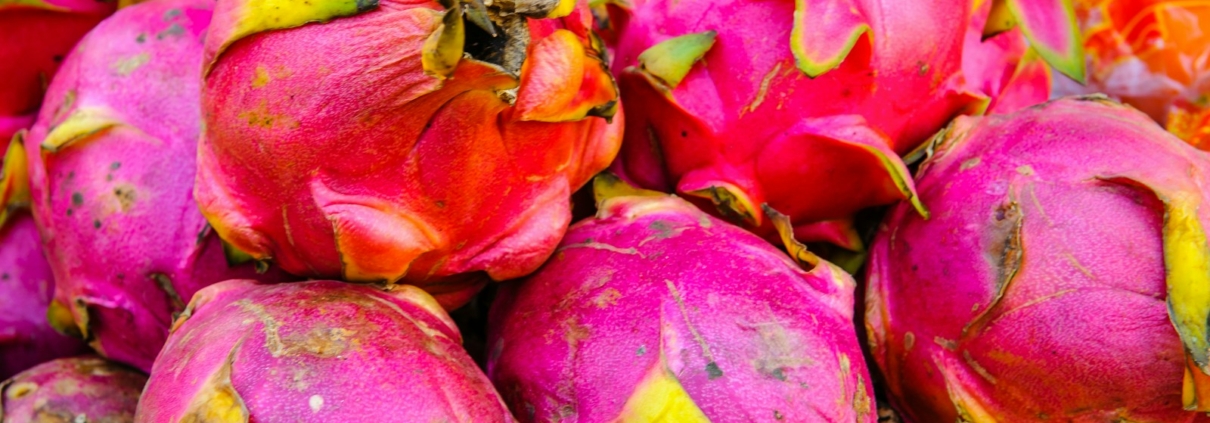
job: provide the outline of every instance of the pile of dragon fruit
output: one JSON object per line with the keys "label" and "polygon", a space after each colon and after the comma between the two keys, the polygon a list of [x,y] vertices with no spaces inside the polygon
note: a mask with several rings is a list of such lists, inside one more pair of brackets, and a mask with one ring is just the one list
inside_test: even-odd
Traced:
{"label": "pile of dragon fruit", "polygon": [[1210,1],[1161,0],[0,0],[0,343],[0,422],[964,422],[1210,422],[1210,151],[1210,74]]}

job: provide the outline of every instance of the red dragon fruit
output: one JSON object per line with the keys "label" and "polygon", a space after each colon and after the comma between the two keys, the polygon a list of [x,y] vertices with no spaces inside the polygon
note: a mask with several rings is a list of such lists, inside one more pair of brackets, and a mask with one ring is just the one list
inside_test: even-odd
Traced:
{"label": "red dragon fruit", "polygon": [[57,283],[51,323],[61,330],[84,336],[101,355],[147,370],[165,340],[173,313],[181,311],[195,291],[209,284],[234,277],[255,277],[252,265],[229,270],[220,240],[212,234],[192,198],[200,120],[199,94],[202,35],[211,17],[211,0],[159,0],[125,8],[97,27],[74,50],[51,85],[39,119],[26,138],[33,209]]}
{"label": "red dragon fruit", "polygon": [[203,96],[206,132],[200,151],[197,195],[202,211],[222,238],[258,260],[272,260],[295,274],[363,282],[404,282],[425,288],[451,309],[465,302],[487,278],[499,280],[522,276],[535,270],[550,255],[570,220],[570,194],[611,161],[620,145],[620,114],[607,123],[616,108],[616,88],[603,60],[600,42],[590,31],[592,14],[573,0],[448,0],[441,2],[412,0],[316,1],[275,10],[253,0],[219,0],[212,34],[207,36]]}
{"label": "red dragon fruit", "polygon": [[132,420],[140,394],[147,380],[146,376],[134,370],[92,355],[59,359],[40,364],[0,384],[0,421],[8,423],[86,422],[114,423],[127,422]]}
{"label": "red dragon fruit", "polygon": [[[775,232],[761,208],[764,203],[792,218],[799,239],[828,242],[850,249],[860,249],[860,241],[851,228],[851,214],[862,208],[908,199],[915,204],[911,178],[898,156],[915,148],[959,112],[979,112],[1008,85],[1003,75],[1013,75],[1025,44],[981,46],[981,28],[968,25],[975,17],[985,22],[990,3],[976,10],[969,0],[947,0],[905,3],[891,0],[814,0],[796,1],[640,0],[627,12],[612,13],[610,23],[617,21],[617,52],[614,66],[628,111],[625,144],[613,169],[626,179],[647,188],[676,192],[716,206],[721,214],[770,236]],[[970,65],[964,63],[964,55],[972,55]],[[1005,37],[1021,37],[1018,31]]]}
{"label": "red dragon fruit", "polygon": [[33,218],[24,210],[29,201],[28,184],[24,146],[20,143],[12,142],[0,154],[4,159],[0,164],[0,380],[6,379],[19,372],[49,359],[75,355],[87,351],[87,346],[80,341],[58,333],[49,325],[46,315],[47,306],[51,301],[54,289],[52,272],[42,252],[40,239]]}
{"label": "red dragon fruit", "polygon": [[28,127],[37,111],[45,89],[66,55],[84,34],[118,7],[117,0],[0,0],[0,52],[0,114],[0,141],[6,143],[17,130]]}
{"label": "red dragon fruit", "polygon": [[356,422],[390,421],[409,422],[512,422],[512,418],[487,379],[461,347],[461,339],[454,323],[430,295],[410,285],[396,285],[389,293],[370,286],[328,281],[264,284],[249,280],[232,280],[200,290],[175,324],[171,337],[157,360],[135,418],[137,422],[205,421],[210,422]]}
{"label": "red dragon fruit", "polygon": [[[631,189],[601,201],[598,216],[575,224],[549,263],[528,279],[502,286],[490,317],[488,373],[517,417],[523,421],[629,422],[634,421],[719,422],[778,421],[875,421],[870,381],[852,322],[854,281],[840,269],[798,248],[791,249],[813,268],[807,270],[761,238],[707,215],[679,197]],[[608,187],[607,176],[601,176],[597,187]],[[791,229],[785,220],[783,233],[788,237]]]}
{"label": "red dragon fruit", "polygon": [[873,246],[870,257],[866,320],[872,354],[883,371],[893,401],[909,422],[999,422],[1072,421],[1189,422],[1199,415],[1185,410],[1210,410],[1207,316],[1210,312],[1210,253],[1205,230],[1210,221],[1207,156],[1170,135],[1143,114],[1099,96],[1066,98],[1005,116],[957,119],[934,146],[933,155],[922,164],[917,180],[921,200],[934,213],[928,221],[917,216],[910,205],[899,205],[890,212]]}
{"label": "red dragon fruit", "polygon": [[1210,150],[1210,99],[1206,95],[1210,90],[1210,16],[1210,3],[1202,1],[1158,0],[1076,0],[1076,7],[1084,33],[1083,41],[1090,70],[1088,87],[1066,86],[1066,90],[1073,92],[1102,92],[1142,110],[1179,137],[1201,149]]}

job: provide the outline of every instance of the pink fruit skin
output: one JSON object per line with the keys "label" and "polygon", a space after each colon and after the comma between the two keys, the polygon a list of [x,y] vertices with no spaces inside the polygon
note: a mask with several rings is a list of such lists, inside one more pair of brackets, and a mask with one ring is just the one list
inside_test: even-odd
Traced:
{"label": "pink fruit skin", "polygon": [[[135,420],[139,422],[174,422],[190,416],[227,416],[223,422],[360,422],[383,421],[418,422],[441,421],[505,422],[514,421],[485,376],[462,349],[457,328],[432,297],[415,287],[399,284],[394,292],[334,281],[264,284],[249,280],[233,280],[210,286],[197,294],[187,310],[177,322],[166,347],[158,357]],[[222,404],[238,404],[226,410]]]}
{"label": "pink fruit skin", "polygon": [[958,119],[921,168],[916,182],[923,202],[933,212],[931,220],[921,220],[909,206],[899,205],[890,212],[873,246],[869,266],[866,320],[872,354],[884,373],[893,403],[907,422],[949,422],[959,417],[952,396],[980,407],[1000,421],[1147,422],[1191,422],[1197,414],[1182,410],[1183,348],[1167,312],[1163,240],[1164,206],[1149,189],[1109,178],[1131,178],[1158,190],[1177,188],[1198,190],[1208,169],[1205,156],[1172,137],[1139,112],[1101,98],[1067,98],[1005,116]]}
{"label": "pink fruit skin", "polygon": [[0,230],[0,380],[6,379],[21,371],[47,360],[79,354],[88,350],[84,342],[57,333],[47,322],[46,309],[53,295],[54,284],[50,267],[43,256],[37,230],[32,217],[25,213],[17,213]]}
{"label": "pink fruit skin", "polygon": [[515,414],[522,421],[614,422],[654,366],[665,365],[711,422],[786,421],[875,421],[872,389],[852,321],[853,279],[826,261],[806,272],[783,253],[754,235],[703,213],[683,200],[669,196],[650,197],[618,197],[607,200],[598,215],[574,225],[550,262],[527,279],[502,285],[490,317],[488,373]]}
{"label": "pink fruit skin", "polygon": [[[960,112],[972,111],[998,92],[984,93],[981,78],[1002,79],[1000,69],[1017,58],[994,50],[970,53],[995,69],[964,76],[964,47],[968,34],[972,5],[966,0],[907,2],[881,0],[825,1],[792,1],[634,0],[632,13],[620,19],[615,67],[627,109],[626,141],[612,170],[646,188],[685,194],[715,186],[732,185],[748,197],[756,215],[748,224],[760,226],[759,233],[773,234],[773,226],[760,216],[760,204],[766,203],[793,219],[800,239],[829,242],[858,249],[854,239],[827,227],[848,226],[843,220],[859,209],[911,197],[911,181],[896,155],[909,152]],[[790,45],[797,4],[805,5],[809,17],[834,7],[836,15],[852,9],[870,28],[837,67],[812,79],[798,69]],[[676,87],[664,92],[643,77],[638,56],[649,48],[672,37],[716,30],[716,43]],[[829,43],[843,43],[844,34],[824,35],[831,18],[811,17],[804,30]]]}
{"label": "pink fruit skin", "polygon": [[7,423],[79,422],[128,422],[132,420],[139,397],[147,378],[144,374],[93,355],[87,355],[71,358],[63,358],[46,362],[19,374],[0,384],[0,419]]}
{"label": "pink fruit skin", "polygon": [[1030,48],[1020,28],[1014,28],[984,40],[983,33],[993,1],[982,1],[980,7],[973,13],[964,38],[964,48],[962,70],[970,91],[986,93],[989,97],[985,113],[1008,113],[1049,100],[1052,89],[1051,71],[1040,57],[1026,55]]}
{"label": "pink fruit skin", "polygon": [[5,128],[14,119],[31,120],[38,110],[46,85],[52,78],[63,59],[76,43],[90,29],[116,9],[117,0],[94,1],[90,0],[52,0],[27,4],[20,2],[8,2],[0,7],[0,44],[0,78],[4,88],[0,92],[0,141],[6,142],[13,132],[7,132]]}
{"label": "pink fruit skin", "polygon": [[[229,269],[219,240],[210,230],[192,198],[197,142],[200,124],[199,77],[203,35],[211,16],[211,0],[160,0],[124,8],[87,35],[68,58],[49,89],[43,110],[26,138],[33,208],[56,281],[56,302],[71,309],[76,324],[100,354],[147,371],[167,336],[173,313],[180,311],[199,288],[232,277],[258,277],[252,265]],[[55,150],[41,144],[71,139]],[[277,271],[258,276],[270,280],[282,278]]]}
{"label": "pink fruit skin", "polygon": [[[515,107],[501,101],[497,93],[519,82],[498,66],[463,58],[451,79],[443,81],[424,73],[420,47],[442,21],[437,2],[381,0],[375,9],[319,24],[262,32],[237,40],[229,38],[250,6],[247,1],[221,0],[207,45],[207,61],[213,65],[206,77],[203,98],[207,132],[200,151],[197,196],[203,212],[224,239],[257,258],[270,259],[295,274],[363,282],[401,281],[423,287],[450,309],[465,303],[486,281],[520,277],[538,268],[557,244],[570,219],[569,194],[610,163],[620,145],[621,115],[615,115],[613,125],[598,117],[558,117],[569,108],[544,109],[542,102],[568,94],[579,104],[605,104],[617,97],[607,70],[589,47],[590,14],[582,6],[565,19],[529,19],[531,69],[522,68]],[[392,30],[366,33],[365,28],[388,28]]]}

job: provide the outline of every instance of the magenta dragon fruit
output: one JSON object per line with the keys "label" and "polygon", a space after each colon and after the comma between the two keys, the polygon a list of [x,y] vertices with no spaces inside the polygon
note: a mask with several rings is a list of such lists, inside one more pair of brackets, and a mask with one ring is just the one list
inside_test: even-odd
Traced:
{"label": "magenta dragon fruit", "polygon": [[197,195],[202,211],[223,239],[257,259],[272,260],[286,270],[300,275],[363,282],[404,282],[426,289],[448,308],[464,304],[486,280],[521,277],[540,266],[557,244],[570,219],[569,194],[610,163],[620,145],[621,115],[614,116],[617,94],[598,40],[591,32],[591,14],[574,0],[314,1],[276,9],[251,0],[219,0],[213,29],[206,43],[203,102],[207,130],[200,150]]}
{"label": "magenta dragon fruit", "polygon": [[[812,267],[809,271],[759,237],[703,213],[688,202],[672,196],[626,187],[601,202],[598,216],[575,224],[549,263],[528,279],[502,286],[490,317],[488,373],[516,416],[523,421],[574,421],[582,423],[628,421],[725,422],[772,421],[875,421],[870,380],[852,322],[854,281],[838,268],[797,247],[791,249]],[[595,185],[619,191],[603,174]],[[785,236],[791,231],[788,222],[783,225]]]}
{"label": "magenta dragon fruit", "polygon": [[0,111],[0,141],[6,143],[18,129],[27,128],[31,124],[41,102],[46,85],[51,79],[67,54],[81,37],[90,29],[116,9],[119,3],[115,0],[0,0],[0,52]]}
{"label": "magenta dragon fruit", "polygon": [[147,380],[146,376],[134,370],[92,355],[58,359],[41,364],[0,383],[0,422],[15,423],[82,422],[119,423],[132,421],[140,394]]}
{"label": "magenta dragon fruit", "polygon": [[1098,96],[1066,98],[1003,116],[957,119],[933,146],[932,156],[923,163],[916,181],[922,202],[934,213],[928,221],[917,216],[910,205],[902,204],[891,210],[872,248],[869,266],[866,320],[872,354],[884,374],[892,401],[908,422],[1011,422],[1076,421],[1189,422],[1210,408],[1207,317],[1210,312],[1210,247],[1207,242],[1210,157],[1181,142],[1140,112]]}
{"label": "magenta dragon fruit", "polygon": [[912,150],[958,113],[982,111],[1009,86],[1042,83],[1040,99],[1045,99],[1049,81],[1024,78],[1009,84],[1024,47],[1019,31],[1002,36],[1011,40],[981,42],[975,20],[985,21],[991,4],[975,9],[969,0],[913,2],[909,8],[890,0],[725,1],[711,0],[638,0],[627,12],[614,7],[610,22],[617,21],[617,50],[614,67],[627,108],[625,142],[613,170],[640,186],[683,195],[767,236],[775,229],[761,209],[764,204],[792,218],[798,239],[827,242],[853,250],[862,248],[850,218],[859,209],[907,199],[924,211],[914,199],[912,180],[899,156]]}
{"label": "magenta dragon fruit", "polygon": [[[24,138],[29,164],[32,205],[57,285],[51,323],[64,332],[83,336],[102,355],[147,371],[164,341],[174,313],[181,311],[195,291],[209,284],[234,277],[256,277],[252,264],[229,269],[220,240],[212,234],[192,198],[200,114],[201,38],[211,17],[211,0],[159,0],[122,9],[87,35],[67,59],[48,91],[46,102],[35,125]],[[263,277],[278,278],[274,272]]]}
{"label": "magenta dragon fruit", "polygon": [[333,281],[265,284],[250,280],[231,280],[200,290],[175,324],[171,337],[156,362],[138,409],[136,422],[206,421],[211,422],[361,422],[384,421],[417,422],[509,422],[514,421],[488,380],[461,347],[461,339],[453,322],[431,295],[410,285],[395,285],[391,291]]}
{"label": "magenta dragon fruit", "polygon": [[70,338],[56,332],[48,322],[46,311],[52,299],[54,286],[52,272],[42,253],[41,243],[34,220],[25,209],[29,201],[26,161],[23,145],[13,141],[0,153],[4,160],[0,164],[0,380],[6,379],[19,372],[47,360],[75,355],[87,351],[87,346],[77,339]]}
{"label": "magenta dragon fruit", "polygon": [[0,379],[6,379],[21,371],[47,360],[79,354],[87,351],[87,346],[79,340],[57,333],[47,321],[46,311],[54,292],[54,288],[51,270],[42,254],[38,233],[32,218],[28,214],[23,213],[15,216],[0,229]]}

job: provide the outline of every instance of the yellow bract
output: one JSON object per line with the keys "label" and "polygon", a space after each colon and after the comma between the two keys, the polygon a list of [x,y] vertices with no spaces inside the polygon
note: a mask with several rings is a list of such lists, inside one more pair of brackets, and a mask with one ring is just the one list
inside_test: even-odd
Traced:
{"label": "yellow bract", "polygon": [[1206,402],[1205,398],[1210,397],[1210,392],[1204,392],[1210,387],[1203,383],[1194,383],[1190,378],[1198,379],[1191,372],[1201,372],[1204,377],[1210,345],[1207,339],[1207,318],[1210,314],[1210,251],[1207,246],[1207,237],[1197,214],[1199,199],[1192,194],[1181,192],[1168,197],[1164,230],[1164,248],[1169,308],[1172,321],[1176,326],[1187,351],[1195,362],[1196,369],[1189,369],[1186,373],[1185,386],[1195,388],[1184,390],[1183,401],[1186,409],[1201,408],[1198,403]]}
{"label": "yellow bract", "polygon": [[671,422],[684,423],[708,423],[709,419],[704,414],[696,405],[674,376],[668,371],[661,360],[651,370],[639,385],[627,402],[621,414],[614,422],[619,423]]}
{"label": "yellow bract", "polygon": [[684,35],[666,40],[649,48],[640,54],[638,58],[643,70],[663,81],[670,88],[675,88],[689,72],[694,64],[700,60],[714,45],[717,33],[712,30],[700,33]]}
{"label": "yellow bract", "polygon": [[51,130],[41,144],[42,151],[50,153],[56,153],[65,148],[122,123],[110,110],[104,108],[90,107],[84,107],[74,110],[71,115]]}

